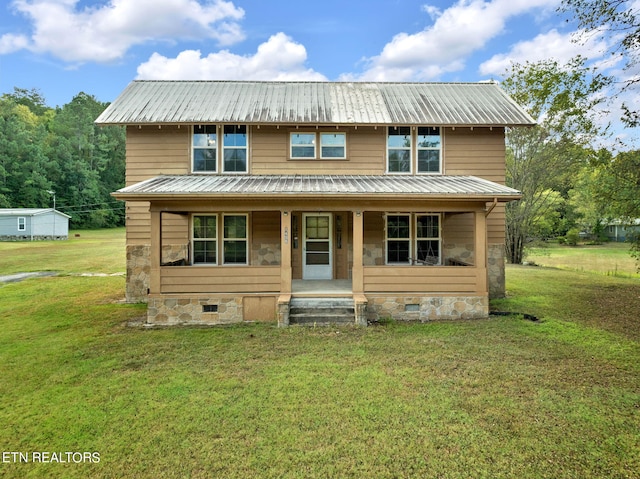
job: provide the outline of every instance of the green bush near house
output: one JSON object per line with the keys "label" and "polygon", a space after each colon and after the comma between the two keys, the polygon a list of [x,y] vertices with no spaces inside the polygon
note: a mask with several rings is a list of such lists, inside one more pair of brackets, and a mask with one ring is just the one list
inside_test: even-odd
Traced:
{"label": "green bush near house", "polygon": [[[227,327],[146,329],[126,324],[144,316],[145,306],[123,304],[124,282],[123,276],[78,276],[71,274],[0,285],[0,443],[4,452],[25,452],[30,462],[12,461],[12,455],[2,456],[1,477],[130,478],[325,478],[329,477],[564,478],[636,477],[640,468],[640,280],[544,267],[507,267],[507,299],[493,302],[493,309],[536,315],[541,321],[526,321],[518,315],[479,320],[405,324],[398,322],[364,328],[278,328],[272,324],[252,324]],[[80,255],[60,252],[66,259],[53,268],[68,273],[80,272],[85,253],[101,259],[94,272],[113,273],[124,269],[124,259],[112,265],[112,246],[123,239],[123,231],[95,232],[97,240]],[[20,251],[25,263],[44,270],[55,260],[60,243]],[[33,461],[33,452],[95,452],[90,461],[74,462]],[[0,275],[16,267],[0,247]]]}

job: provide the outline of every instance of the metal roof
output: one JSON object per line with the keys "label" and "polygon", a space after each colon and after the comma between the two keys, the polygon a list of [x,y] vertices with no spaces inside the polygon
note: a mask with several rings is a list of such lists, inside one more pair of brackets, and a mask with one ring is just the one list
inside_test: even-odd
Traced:
{"label": "metal roof", "polygon": [[255,198],[293,196],[334,197],[377,197],[382,198],[397,197],[406,198],[413,195],[433,199],[494,199],[505,201],[521,198],[520,191],[474,176],[378,176],[338,175],[162,175],[121,189],[113,194],[118,199],[149,199],[165,197],[179,197],[185,199],[220,197],[234,197]]}
{"label": "metal roof", "polygon": [[96,120],[96,124],[191,124],[214,123],[263,124],[400,125],[473,126],[505,126],[532,125],[536,122],[495,83],[384,83],[362,82],[270,82],[248,81],[132,81],[119,96]]}
{"label": "metal roof", "polygon": [[72,217],[59,211],[51,208],[4,208],[0,210],[0,216],[35,216],[47,213],[54,212],[66,217],[71,218]]}

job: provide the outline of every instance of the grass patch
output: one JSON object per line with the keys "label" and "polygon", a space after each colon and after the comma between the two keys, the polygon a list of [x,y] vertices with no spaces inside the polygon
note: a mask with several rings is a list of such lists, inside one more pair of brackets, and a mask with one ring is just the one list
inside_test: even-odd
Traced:
{"label": "grass patch", "polygon": [[0,275],[24,272],[45,271],[55,271],[63,274],[88,272],[95,273],[106,273],[111,274],[125,271],[125,232],[124,228],[101,230],[83,230],[70,232],[68,240],[64,241],[6,242],[0,242]]}
{"label": "grass patch", "polygon": [[[639,282],[629,279],[542,268],[508,267],[508,298],[493,304],[501,309],[531,313],[543,319],[536,323],[512,317],[498,317],[487,320],[406,324],[394,322],[372,328],[286,328],[263,324],[208,328],[141,329],[126,326],[126,322],[143,314],[144,306],[122,304],[123,277],[59,277],[35,279],[0,286],[0,423],[2,451],[99,451],[100,463],[77,464],[0,463],[0,475],[8,478],[43,477],[88,478],[210,478],[444,477],[449,478],[633,478],[640,469],[640,349],[638,341]],[[625,312],[609,306],[623,300],[627,303]]]}
{"label": "grass patch", "polygon": [[612,276],[639,278],[636,260],[630,256],[629,244],[621,243],[607,243],[600,245],[587,245],[573,246],[559,245],[555,243],[548,243],[542,248],[532,248],[528,251],[526,259],[538,265],[582,272],[589,272]]}

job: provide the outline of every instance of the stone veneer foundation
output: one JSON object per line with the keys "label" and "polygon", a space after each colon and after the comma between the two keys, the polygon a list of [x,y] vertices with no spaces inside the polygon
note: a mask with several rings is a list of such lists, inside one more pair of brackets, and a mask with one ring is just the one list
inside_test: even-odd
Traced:
{"label": "stone veneer foundation", "polygon": [[[155,325],[218,325],[238,323],[243,321],[243,296],[236,297],[224,296],[217,297],[210,295],[199,297],[179,295],[166,295],[158,296],[150,295],[148,299],[147,316],[147,323]],[[214,307],[215,311],[206,311],[206,306]]]}
{"label": "stone veneer foundation", "polygon": [[504,298],[506,293],[505,274],[505,260],[504,245],[500,244],[488,244],[487,259],[489,296],[491,299],[500,298]]}
{"label": "stone veneer foundation", "polygon": [[373,321],[388,318],[400,321],[428,321],[446,319],[476,319],[487,318],[489,313],[488,298],[483,296],[405,296],[367,295],[368,301],[366,309],[368,321]]}

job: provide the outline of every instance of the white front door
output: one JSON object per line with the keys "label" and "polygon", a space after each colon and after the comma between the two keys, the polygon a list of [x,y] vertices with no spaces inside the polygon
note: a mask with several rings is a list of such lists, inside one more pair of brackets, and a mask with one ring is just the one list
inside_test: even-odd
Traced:
{"label": "white front door", "polygon": [[304,227],[303,236],[304,240],[303,249],[303,279],[308,280],[314,280],[333,279],[332,254],[332,228],[331,213],[303,214],[303,223]]}

